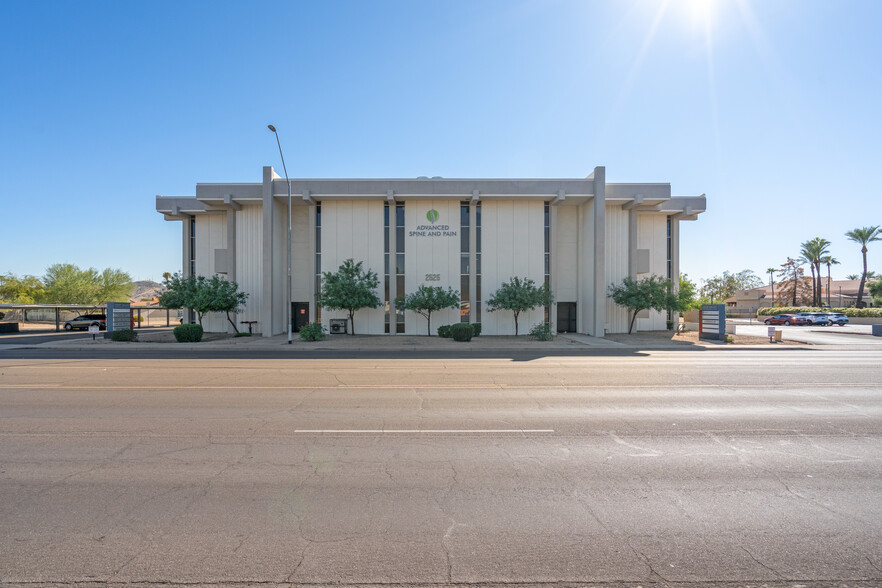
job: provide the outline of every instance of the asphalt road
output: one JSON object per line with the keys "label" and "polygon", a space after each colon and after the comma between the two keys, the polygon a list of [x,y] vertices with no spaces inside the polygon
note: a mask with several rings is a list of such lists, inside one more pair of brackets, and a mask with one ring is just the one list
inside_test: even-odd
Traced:
{"label": "asphalt road", "polygon": [[601,585],[818,585],[879,586],[882,582],[882,353],[869,351],[787,350],[755,351],[721,349],[554,357],[379,359],[76,359],[76,354],[27,350],[0,354],[0,583],[329,583],[408,584],[592,582]]}

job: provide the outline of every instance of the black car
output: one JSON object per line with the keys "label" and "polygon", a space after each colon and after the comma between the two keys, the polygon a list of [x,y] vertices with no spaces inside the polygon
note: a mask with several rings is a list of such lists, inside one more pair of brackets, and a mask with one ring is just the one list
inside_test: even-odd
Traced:
{"label": "black car", "polygon": [[76,317],[64,323],[64,329],[68,331],[81,329],[84,330],[88,329],[92,325],[98,325],[100,330],[106,330],[106,314],[84,314]]}

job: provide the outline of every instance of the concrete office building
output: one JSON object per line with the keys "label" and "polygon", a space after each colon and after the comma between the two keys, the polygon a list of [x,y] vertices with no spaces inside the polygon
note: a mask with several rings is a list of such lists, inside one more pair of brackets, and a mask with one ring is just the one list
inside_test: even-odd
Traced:
{"label": "concrete office building", "polygon": [[[292,179],[292,317],[296,328],[308,321],[319,320],[327,327],[332,318],[346,318],[345,312],[316,308],[315,299],[321,272],[335,271],[349,257],[379,274],[379,296],[386,306],[356,312],[356,331],[360,334],[426,334],[425,318],[395,309],[394,299],[422,284],[449,286],[461,293],[461,308],[433,313],[433,327],[460,321],[481,322],[483,334],[514,334],[513,314],[507,311],[487,312],[484,303],[501,284],[517,275],[551,285],[555,305],[520,315],[521,334],[548,317],[558,330],[598,335],[628,330],[627,312],[608,299],[608,287],[629,275],[638,278],[654,274],[678,281],[680,220],[694,220],[706,207],[705,196],[672,197],[670,183],[607,183],[603,166],[584,179]],[[156,196],[156,209],[168,220],[182,220],[183,274],[224,275],[250,295],[237,321],[259,321],[255,328],[266,337],[286,332],[288,187],[271,167],[264,167],[262,183],[197,183],[195,197]],[[637,330],[664,329],[666,315],[651,311],[637,320]],[[225,316],[207,315],[203,323],[207,331],[227,331]]]}

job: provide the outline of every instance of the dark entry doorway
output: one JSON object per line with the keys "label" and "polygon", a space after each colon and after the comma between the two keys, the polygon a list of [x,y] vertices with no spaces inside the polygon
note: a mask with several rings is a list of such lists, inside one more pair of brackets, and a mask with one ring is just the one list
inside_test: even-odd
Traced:
{"label": "dark entry doorway", "polygon": [[564,332],[573,333],[577,332],[576,307],[576,302],[559,302],[557,306],[557,332]]}
{"label": "dark entry doorway", "polygon": [[309,302],[292,302],[292,329],[294,333],[299,332],[300,328],[309,323]]}

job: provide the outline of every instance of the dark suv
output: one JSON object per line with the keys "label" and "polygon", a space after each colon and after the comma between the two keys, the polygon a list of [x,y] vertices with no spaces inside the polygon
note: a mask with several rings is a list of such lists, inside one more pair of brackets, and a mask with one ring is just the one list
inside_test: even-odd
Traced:
{"label": "dark suv", "polygon": [[85,314],[65,322],[64,325],[64,329],[68,331],[80,329],[85,330],[89,328],[89,326],[97,324],[102,331],[106,329],[106,314]]}

